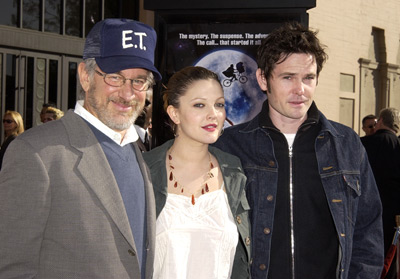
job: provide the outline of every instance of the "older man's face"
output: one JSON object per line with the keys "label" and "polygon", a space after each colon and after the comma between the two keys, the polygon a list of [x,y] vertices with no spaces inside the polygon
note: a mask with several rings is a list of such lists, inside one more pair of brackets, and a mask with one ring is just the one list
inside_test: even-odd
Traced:
{"label": "older man's face", "polygon": [[362,128],[366,135],[366,136],[371,135],[375,133],[375,126],[377,122],[377,120],[375,119],[366,119],[364,122],[363,126]]}
{"label": "older man's face", "polygon": [[[118,132],[122,132],[129,128],[134,122],[143,109],[145,102],[146,91],[138,91],[132,88],[131,81],[127,80],[123,86],[119,87],[114,87],[109,85],[104,82],[103,76],[95,73],[92,80],[89,85],[85,95],[84,106],[88,111],[110,128]],[[128,79],[147,79],[148,71],[143,69],[127,69],[118,73]],[[98,67],[97,71],[103,73]]]}

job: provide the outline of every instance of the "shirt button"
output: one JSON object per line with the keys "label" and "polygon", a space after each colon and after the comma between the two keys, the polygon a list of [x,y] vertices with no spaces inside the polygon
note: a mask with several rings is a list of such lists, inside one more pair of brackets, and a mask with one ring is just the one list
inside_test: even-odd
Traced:
{"label": "shirt button", "polygon": [[131,256],[135,256],[136,255],[135,252],[130,249],[129,248],[128,252]]}
{"label": "shirt button", "polygon": [[273,201],[273,195],[267,195],[267,201]]}
{"label": "shirt button", "polygon": [[241,224],[242,220],[241,222],[241,218],[242,217],[238,216],[236,218],[238,224]]}
{"label": "shirt button", "polygon": [[268,162],[268,164],[270,167],[274,167],[275,166],[275,162],[271,160],[271,161]]}
{"label": "shirt button", "polygon": [[271,232],[269,228],[264,228],[263,232],[265,232],[263,233],[267,235],[270,234],[270,232]]}
{"label": "shirt button", "polygon": [[260,270],[264,270],[262,271],[266,270],[266,265],[264,264],[262,264],[259,266]]}
{"label": "shirt button", "polygon": [[246,245],[250,245],[251,242],[250,237],[246,237],[245,241]]}

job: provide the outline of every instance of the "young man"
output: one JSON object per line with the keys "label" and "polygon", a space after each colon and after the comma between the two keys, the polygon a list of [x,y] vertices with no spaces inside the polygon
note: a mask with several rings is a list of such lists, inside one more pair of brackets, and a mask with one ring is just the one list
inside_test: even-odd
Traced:
{"label": "young man", "polygon": [[381,205],[376,185],[364,150],[357,134],[349,128],[329,120],[318,110],[313,100],[319,74],[326,59],[326,55],[315,33],[297,23],[289,23],[272,32],[263,41],[258,51],[258,61],[257,80],[262,90],[267,92],[268,99],[264,104],[261,112],[251,121],[227,129],[217,143],[218,147],[239,157],[248,179],[247,191],[251,209],[252,235],[252,278],[319,278],[330,279],[379,278],[383,265],[383,242],[381,216]]}
{"label": "young man", "polygon": [[0,278],[119,278],[152,278],[155,236],[155,208],[154,197],[148,171],[136,142],[138,138],[133,123],[142,110],[145,102],[146,91],[153,83],[153,77],[158,80],[162,77],[153,65],[156,35],[152,28],[139,22],[125,19],[107,19],[96,24],[87,37],[83,55],[84,60],[78,67],[79,78],[84,92],[84,100],[77,103],[75,109],[70,111],[59,121],[54,121],[32,129],[16,139],[6,152],[6,163],[0,174]]}

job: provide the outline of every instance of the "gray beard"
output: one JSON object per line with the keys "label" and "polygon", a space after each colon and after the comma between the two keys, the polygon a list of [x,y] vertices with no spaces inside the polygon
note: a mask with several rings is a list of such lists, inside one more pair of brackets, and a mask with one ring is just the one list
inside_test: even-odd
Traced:
{"label": "gray beard", "polygon": [[92,85],[88,92],[87,91],[88,96],[87,100],[92,109],[96,112],[98,119],[111,129],[118,131],[123,131],[127,129],[132,125],[143,110],[144,104],[141,104],[136,101],[129,102],[129,105],[133,105],[134,109],[131,116],[125,121],[119,120],[118,122],[113,115],[113,113],[107,110],[107,106],[112,100],[117,102],[126,103],[125,101],[119,98],[108,98],[107,101],[106,106],[101,106],[94,97],[95,86],[93,83]]}

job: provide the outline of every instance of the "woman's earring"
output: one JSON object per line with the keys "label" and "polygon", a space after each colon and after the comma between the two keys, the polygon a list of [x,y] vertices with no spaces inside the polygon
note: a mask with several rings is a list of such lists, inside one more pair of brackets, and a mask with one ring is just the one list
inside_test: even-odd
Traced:
{"label": "woman's earring", "polygon": [[221,137],[224,132],[224,128],[222,128],[220,134]]}
{"label": "woman's earring", "polygon": [[173,133],[173,134],[175,138],[179,136],[177,133],[177,129],[178,131],[177,126],[175,123],[174,123],[172,127]]}

